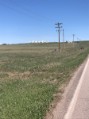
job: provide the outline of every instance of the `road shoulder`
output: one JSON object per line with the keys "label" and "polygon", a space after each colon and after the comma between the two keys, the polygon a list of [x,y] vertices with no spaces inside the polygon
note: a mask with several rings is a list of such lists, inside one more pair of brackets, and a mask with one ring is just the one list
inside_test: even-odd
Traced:
{"label": "road shoulder", "polygon": [[46,117],[44,118],[47,119],[63,119],[65,114],[67,110],[69,105],[74,93],[80,78],[84,68],[87,60],[85,60],[73,74],[71,79],[69,83],[65,88],[65,90],[62,96],[62,99],[58,101],[55,107],[56,108],[54,108],[50,111],[48,112]]}

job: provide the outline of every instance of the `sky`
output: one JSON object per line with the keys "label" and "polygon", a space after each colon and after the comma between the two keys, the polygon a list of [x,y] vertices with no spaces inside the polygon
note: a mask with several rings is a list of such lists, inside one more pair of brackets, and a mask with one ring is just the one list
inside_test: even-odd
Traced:
{"label": "sky", "polygon": [[59,22],[59,23],[63,23],[62,26],[63,27],[61,30],[61,43],[63,40],[63,28],[64,30],[65,41],[72,41],[73,39],[73,34],[75,34],[75,40],[89,40],[89,0],[0,0],[0,43],[27,43],[31,42],[36,41],[58,42],[58,32],[56,31],[55,24]]}

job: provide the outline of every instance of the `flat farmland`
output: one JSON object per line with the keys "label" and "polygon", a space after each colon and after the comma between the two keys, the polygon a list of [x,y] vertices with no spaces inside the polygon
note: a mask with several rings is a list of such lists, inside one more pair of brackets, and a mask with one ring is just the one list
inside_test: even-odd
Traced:
{"label": "flat farmland", "polygon": [[[61,45],[61,49],[60,53],[57,49],[58,45],[57,43],[32,44],[28,44],[8,45],[1,45],[0,48],[0,119],[43,119],[49,109],[50,105],[53,101],[54,100],[61,99],[61,94],[64,92],[61,90],[61,86],[63,89],[63,85],[68,83],[70,80],[71,75],[76,69],[87,57],[89,53],[89,42],[80,42],[78,43],[62,43]],[[60,93],[60,96],[56,96],[57,93]]]}

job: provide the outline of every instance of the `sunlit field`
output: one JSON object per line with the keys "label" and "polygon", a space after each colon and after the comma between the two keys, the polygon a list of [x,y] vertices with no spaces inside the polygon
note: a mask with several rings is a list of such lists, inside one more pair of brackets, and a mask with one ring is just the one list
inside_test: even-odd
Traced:
{"label": "sunlit field", "polygon": [[87,58],[89,51],[89,42],[80,42],[76,43],[61,43],[60,50],[60,52],[59,52],[57,43],[31,44],[8,45],[1,45],[0,48],[0,119],[43,119],[45,116],[49,108],[49,106],[53,100],[57,98],[54,94],[59,93],[60,93],[60,95],[59,100],[61,97],[61,92],[62,94],[61,88],[63,85],[68,83],[70,79],[71,75],[79,65],[83,62],[85,58]]}

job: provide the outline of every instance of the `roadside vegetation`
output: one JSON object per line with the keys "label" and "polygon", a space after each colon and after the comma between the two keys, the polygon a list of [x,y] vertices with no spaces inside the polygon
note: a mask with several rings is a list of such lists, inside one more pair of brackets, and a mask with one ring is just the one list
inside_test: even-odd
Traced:
{"label": "roadside vegetation", "polygon": [[[1,45],[0,48],[0,119],[43,119],[47,112],[49,108],[49,106],[53,100],[58,98],[59,100],[61,97],[61,92],[62,94],[61,86],[63,89],[63,85],[68,83],[70,79],[71,75],[80,64],[87,58],[89,51],[89,42],[81,42],[77,43],[69,43],[61,44],[61,49],[60,53],[57,49],[58,45],[57,43],[33,44],[29,44],[9,45]],[[60,93],[60,96],[56,97],[56,93]]]}

